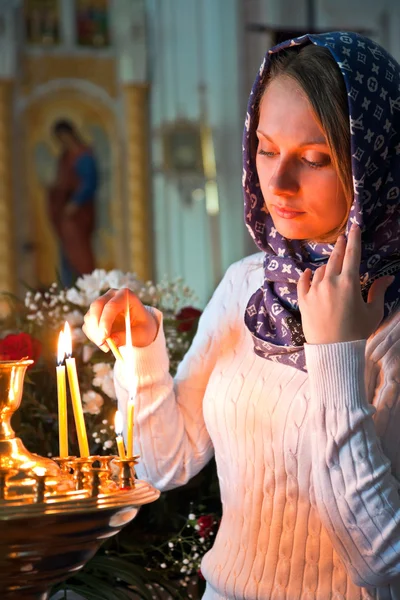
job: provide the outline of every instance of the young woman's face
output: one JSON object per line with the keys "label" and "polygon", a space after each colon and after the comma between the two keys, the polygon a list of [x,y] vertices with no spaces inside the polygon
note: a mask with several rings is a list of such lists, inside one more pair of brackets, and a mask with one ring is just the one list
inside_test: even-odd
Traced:
{"label": "young woman's face", "polygon": [[331,159],[331,154],[324,135],[313,114],[311,106],[304,93],[294,80],[287,77],[279,77],[271,82],[264,95],[260,105],[260,117],[257,131],[258,141],[256,164],[262,193],[268,210],[279,233],[289,239],[318,239],[340,226],[347,213],[347,205],[343,189]]}

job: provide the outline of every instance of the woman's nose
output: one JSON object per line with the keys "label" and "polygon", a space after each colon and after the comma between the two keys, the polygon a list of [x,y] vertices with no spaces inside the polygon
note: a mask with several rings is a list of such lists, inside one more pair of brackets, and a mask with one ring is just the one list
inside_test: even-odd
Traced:
{"label": "woman's nose", "polygon": [[288,160],[280,160],[271,176],[268,186],[269,191],[276,196],[289,195],[293,195],[297,193],[300,187],[297,175],[293,166]]}

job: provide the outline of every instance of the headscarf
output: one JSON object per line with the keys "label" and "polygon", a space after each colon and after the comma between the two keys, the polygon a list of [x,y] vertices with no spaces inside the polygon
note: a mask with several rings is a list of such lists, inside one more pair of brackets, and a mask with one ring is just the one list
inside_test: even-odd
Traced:
{"label": "headscarf", "polygon": [[332,32],[318,35],[306,35],[279,44],[268,52],[261,66],[249,99],[243,139],[243,183],[246,224],[257,246],[265,253],[263,286],[250,297],[245,313],[245,322],[253,337],[255,352],[261,357],[290,365],[306,372],[303,334],[297,296],[297,281],[307,267],[314,271],[328,260],[333,248],[331,244],[289,240],[281,236],[276,230],[263,198],[256,169],[256,159],[253,142],[257,123],[257,103],[268,75],[271,55],[289,47],[313,44],[328,48],[343,75],[348,96],[349,124],[351,135],[351,154],[354,197],[346,229],[347,235],[353,221],[360,225],[362,233],[362,257],[360,269],[360,283],[364,300],[373,281],[382,276],[397,274],[396,280],[386,292],[384,310],[385,318],[393,313],[399,304],[400,258],[400,66],[384,49],[369,39],[350,32]]}

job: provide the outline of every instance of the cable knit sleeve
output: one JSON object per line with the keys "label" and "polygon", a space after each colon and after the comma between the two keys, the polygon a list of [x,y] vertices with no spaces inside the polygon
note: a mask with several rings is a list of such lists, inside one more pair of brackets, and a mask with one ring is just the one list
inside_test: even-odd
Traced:
{"label": "cable knit sleeve", "polygon": [[[379,586],[388,585],[400,577],[400,505],[399,494],[400,482],[394,475],[396,471],[387,455],[395,456],[399,448],[400,412],[394,408],[399,402],[399,347],[391,339],[389,345],[387,335],[381,334],[381,340],[386,338],[386,350],[380,360],[380,364],[375,363],[375,376],[371,378],[368,369],[374,369],[372,357],[368,357],[368,368],[366,372],[366,340],[337,344],[305,345],[306,359],[309,374],[313,417],[312,456],[313,483],[319,514],[335,548],[345,564],[354,583],[360,586]],[[385,422],[386,426],[381,425],[382,439],[377,434],[377,405],[379,413],[378,422]],[[385,415],[389,412],[397,418],[389,428]],[[371,395],[366,392],[372,380],[376,385]],[[397,438],[392,434],[397,430]]]}
{"label": "cable knit sleeve", "polygon": [[[145,348],[134,348],[134,362],[129,367],[131,375],[136,382],[134,442],[135,450],[141,457],[136,469],[139,477],[149,481],[160,490],[167,490],[184,484],[204,467],[213,455],[213,448],[203,417],[203,399],[209,378],[217,359],[221,334],[221,324],[223,320],[222,308],[226,303],[226,287],[234,268],[233,264],[228,270],[202,315],[200,319],[197,333],[189,350],[179,366],[175,380],[169,375],[169,363],[162,323],[162,314],[158,311],[154,311],[160,323],[158,334],[154,342]],[[125,423],[128,397],[122,365],[116,365],[114,378],[119,407],[123,414]]]}

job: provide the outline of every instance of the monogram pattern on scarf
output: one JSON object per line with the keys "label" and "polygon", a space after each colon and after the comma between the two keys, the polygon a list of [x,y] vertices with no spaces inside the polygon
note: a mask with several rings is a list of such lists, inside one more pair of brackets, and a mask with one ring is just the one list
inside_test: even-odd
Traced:
{"label": "monogram pattern on scarf", "polygon": [[360,268],[360,284],[365,301],[370,287],[376,279],[385,275],[396,275],[395,281],[386,293],[384,310],[385,318],[399,307],[400,256],[400,66],[383,48],[365,37],[349,32],[333,32],[319,35],[307,35],[284,42],[269,50],[261,66],[249,99],[243,138],[243,178],[245,223],[257,246],[265,253],[263,285],[250,299],[245,312],[245,324],[252,334],[255,353],[266,359],[290,365],[306,372],[304,346],[305,340],[302,328],[297,295],[297,281],[307,267],[313,271],[327,262],[334,246],[328,244],[289,240],[279,234],[265,205],[257,175],[253,141],[257,124],[257,102],[267,77],[271,55],[284,49],[312,43],[329,49],[344,77],[348,98],[352,172],[354,196],[346,229],[346,236],[352,223],[358,223],[362,232],[362,258]]}

